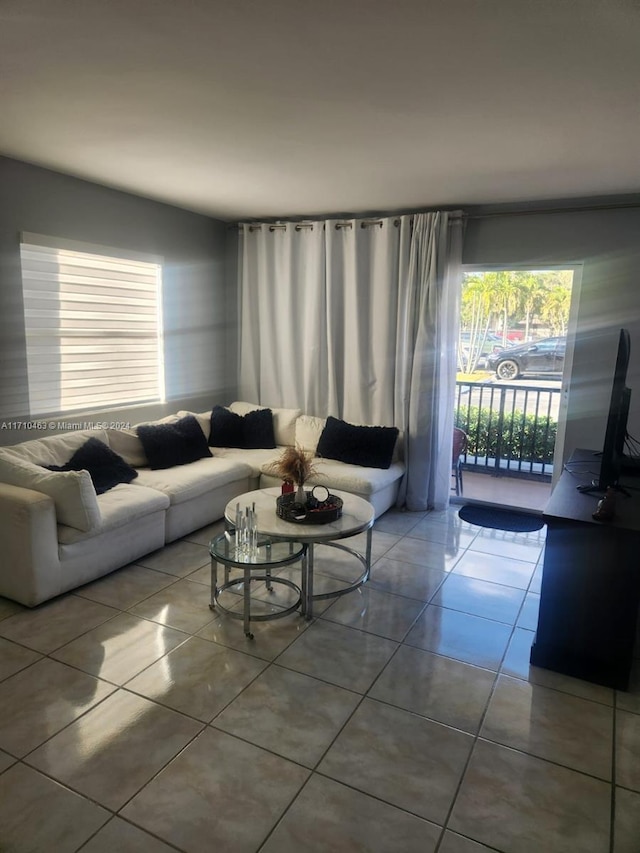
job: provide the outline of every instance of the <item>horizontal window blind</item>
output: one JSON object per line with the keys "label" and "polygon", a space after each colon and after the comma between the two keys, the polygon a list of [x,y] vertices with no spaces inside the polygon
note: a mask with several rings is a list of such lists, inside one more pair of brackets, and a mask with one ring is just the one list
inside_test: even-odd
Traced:
{"label": "horizontal window blind", "polygon": [[113,250],[69,248],[70,243],[31,235],[22,235],[21,258],[30,406],[31,416],[109,408],[164,399],[161,328],[161,263],[116,256]]}

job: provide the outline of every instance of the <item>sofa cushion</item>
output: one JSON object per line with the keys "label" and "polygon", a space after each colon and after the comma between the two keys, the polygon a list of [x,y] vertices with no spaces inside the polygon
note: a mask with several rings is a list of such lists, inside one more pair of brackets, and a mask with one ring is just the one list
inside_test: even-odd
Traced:
{"label": "sofa cushion", "polygon": [[174,423],[167,423],[137,426],[137,432],[142,444],[151,469],[164,469],[187,464],[212,455],[197,420],[191,414],[178,420]]}
{"label": "sofa cushion", "polygon": [[87,470],[89,473],[97,495],[104,493],[119,484],[129,483],[138,476],[138,472],[109,447],[98,439],[92,437],[85,442],[72,456],[70,460],[62,466],[45,466],[51,470],[76,471]]}
{"label": "sofa cushion", "polygon": [[139,485],[155,489],[168,496],[172,505],[186,501],[233,482],[251,477],[252,471],[250,466],[239,460],[216,457],[204,458],[188,465],[158,470],[146,469],[140,470],[138,478],[132,483],[132,487]]}
{"label": "sofa cushion", "polygon": [[83,531],[91,530],[100,524],[101,516],[96,494],[88,471],[50,472],[41,466],[20,457],[9,448],[0,449],[0,481],[36,491],[49,496],[54,502],[58,522]]}
{"label": "sofa cushion", "polygon": [[329,415],[315,452],[320,457],[338,460],[346,463],[374,468],[388,469],[392,462],[394,449],[399,432],[396,427],[371,426],[354,425]]}
{"label": "sofa cushion", "polygon": [[327,419],[308,415],[302,415],[296,420],[295,431],[295,445],[312,454],[315,455],[317,446]]}
{"label": "sofa cushion", "polygon": [[286,448],[260,449],[216,448],[216,458],[223,458],[244,463],[250,467],[254,478],[259,476],[264,466],[278,459],[282,452]]}
{"label": "sofa cushion", "polygon": [[[279,446],[295,445],[295,434],[296,422],[298,418],[302,414],[302,410],[295,408],[284,408],[270,407],[272,412],[275,443]],[[265,408],[256,404],[240,401],[235,401],[229,405],[229,409],[237,414],[244,415],[251,411]]]}
{"label": "sofa cushion", "polygon": [[72,431],[42,438],[28,441],[6,448],[24,460],[40,466],[53,465],[62,465],[66,463],[74,452],[90,438],[96,438],[109,446],[109,441],[107,431],[102,429],[90,430]]}
{"label": "sofa cushion", "polygon": [[243,448],[247,449],[276,448],[273,424],[273,417],[270,409],[258,409],[248,412],[244,415],[240,415],[222,406],[215,406],[211,413],[211,425],[209,437],[209,445],[215,447]]}
{"label": "sofa cushion", "polygon": [[[305,488],[309,489],[315,485],[324,485],[331,489],[335,489],[360,495],[366,498],[385,488],[401,478],[406,470],[402,463],[394,463],[387,469],[359,466],[345,463],[335,460],[325,458],[314,460],[317,466],[317,472],[310,477],[305,483]],[[261,481],[261,488],[270,485],[276,485],[279,480],[275,479],[267,463],[262,469],[265,481]]]}
{"label": "sofa cushion", "polygon": [[72,544],[89,538],[127,525],[152,513],[166,510],[169,506],[170,501],[167,495],[153,489],[124,484],[120,484],[97,497],[101,515],[101,520],[98,526],[89,532],[83,532],[63,524],[58,525],[58,539],[61,544]]}

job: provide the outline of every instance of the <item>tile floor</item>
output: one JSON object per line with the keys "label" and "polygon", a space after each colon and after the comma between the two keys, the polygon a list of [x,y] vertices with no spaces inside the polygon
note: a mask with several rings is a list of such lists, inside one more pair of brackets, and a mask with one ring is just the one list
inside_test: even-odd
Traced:
{"label": "tile floor", "polygon": [[[514,535],[461,523],[453,506],[447,513],[388,513],[377,522],[373,538],[374,564],[370,583],[345,597],[319,602],[311,624],[294,614],[277,621],[254,623],[255,640],[245,639],[240,621],[209,611],[208,539],[221,528],[214,524],[107,577],[32,611],[0,598],[0,850],[99,853],[209,853],[301,853],[305,851],[411,853],[640,853],[640,660],[631,692],[621,693],[529,666],[528,655],[536,623],[544,532]],[[334,549],[316,549],[316,591],[330,591],[354,574],[354,560]],[[256,587],[256,607],[267,611],[287,605],[290,589],[280,584],[272,592]],[[241,599],[227,591],[227,604],[240,609]]]}

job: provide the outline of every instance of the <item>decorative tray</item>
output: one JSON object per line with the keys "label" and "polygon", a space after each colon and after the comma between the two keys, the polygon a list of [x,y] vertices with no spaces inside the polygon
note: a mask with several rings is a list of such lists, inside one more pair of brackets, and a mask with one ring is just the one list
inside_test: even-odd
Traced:
{"label": "decorative tray", "polygon": [[[301,505],[295,502],[296,493],[289,493],[278,496],[276,500],[276,513],[282,519],[293,523],[304,524],[325,524],[336,520],[342,516],[343,502],[341,498],[330,493],[326,487],[316,486],[311,492],[305,492],[307,500],[306,505]],[[321,499],[315,495],[316,490],[322,491]]]}

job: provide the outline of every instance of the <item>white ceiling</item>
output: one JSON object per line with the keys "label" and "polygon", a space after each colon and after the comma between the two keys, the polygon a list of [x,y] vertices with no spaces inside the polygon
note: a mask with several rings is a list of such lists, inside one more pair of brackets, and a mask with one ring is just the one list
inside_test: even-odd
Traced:
{"label": "white ceiling", "polygon": [[431,207],[605,195],[640,191],[640,3],[635,0],[0,0],[0,153],[224,219],[403,210]]}

